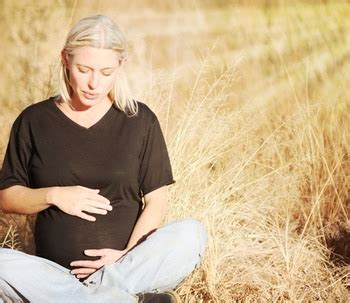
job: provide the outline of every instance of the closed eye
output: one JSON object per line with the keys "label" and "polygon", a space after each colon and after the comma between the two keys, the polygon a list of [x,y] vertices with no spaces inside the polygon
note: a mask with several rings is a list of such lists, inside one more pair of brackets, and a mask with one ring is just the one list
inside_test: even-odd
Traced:
{"label": "closed eye", "polygon": [[86,73],[90,70],[86,69],[79,68],[79,71],[82,73]]}

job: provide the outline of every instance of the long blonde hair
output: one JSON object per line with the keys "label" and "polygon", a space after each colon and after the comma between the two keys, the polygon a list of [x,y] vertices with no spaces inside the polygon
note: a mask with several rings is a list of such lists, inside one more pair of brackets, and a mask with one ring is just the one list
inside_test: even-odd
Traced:
{"label": "long blonde hair", "polygon": [[[88,46],[115,50],[117,52],[119,60],[119,64],[126,59],[127,54],[126,43],[124,36],[120,29],[112,19],[104,15],[93,15],[80,20],[72,27],[67,36],[63,49],[68,56],[73,54],[74,50],[81,47]],[[113,101],[118,108],[130,116],[137,114],[138,110],[138,105],[136,101],[132,99],[127,78],[124,71],[118,75],[109,94],[109,98]],[[59,88],[62,99],[68,103],[71,101],[70,91],[69,72],[63,62],[61,61],[60,65],[59,84]]]}

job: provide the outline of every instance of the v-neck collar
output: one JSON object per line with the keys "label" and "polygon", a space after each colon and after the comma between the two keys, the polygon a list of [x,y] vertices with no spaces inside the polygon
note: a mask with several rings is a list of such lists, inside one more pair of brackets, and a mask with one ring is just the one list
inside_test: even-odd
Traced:
{"label": "v-neck collar", "polygon": [[60,98],[60,96],[54,96],[56,97],[51,97],[50,100],[49,100],[52,106],[58,114],[58,117],[62,120],[66,121],[68,123],[73,127],[81,131],[86,132],[91,132],[100,127],[108,121],[112,116],[114,112],[115,107],[113,103],[110,108],[108,110],[98,121],[88,128],[81,125],[74,121],[70,118],[60,109],[58,107],[54,102]]}

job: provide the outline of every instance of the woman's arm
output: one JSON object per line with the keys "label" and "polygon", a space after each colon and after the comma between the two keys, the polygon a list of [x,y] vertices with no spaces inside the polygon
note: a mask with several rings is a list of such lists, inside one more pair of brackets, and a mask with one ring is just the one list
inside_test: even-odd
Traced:
{"label": "woman's arm", "polygon": [[15,185],[6,189],[0,190],[0,208],[6,213],[28,214],[32,214],[37,213],[49,207],[51,204],[54,187],[41,188],[35,189],[30,188],[20,185]]}
{"label": "woman's arm", "polygon": [[92,189],[81,186],[66,186],[60,187],[58,186],[34,189],[29,188],[21,185],[15,185],[0,191],[0,208],[6,213],[29,214],[37,213],[51,206],[56,206],[64,212],[90,221],[95,221],[96,218],[86,213],[99,214],[106,215],[107,211],[111,211],[112,207],[109,200],[100,194],[98,189]]}
{"label": "woman's arm", "polygon": [[131,249],[142,237],[160,226],[163,222],[166,214],[167,208],[167,186],[163,186],[149,193],[144,196],[145,202],[145,206],[134,228],[126,249],[127,250]]}

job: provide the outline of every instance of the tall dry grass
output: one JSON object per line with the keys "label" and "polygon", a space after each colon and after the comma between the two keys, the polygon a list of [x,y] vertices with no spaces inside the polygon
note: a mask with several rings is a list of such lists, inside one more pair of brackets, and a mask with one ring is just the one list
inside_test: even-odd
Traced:
{"label": "tall dry grass", "polygon": [[[265,1],[256,5],[250,1],[225,3],[221,1],[143,3],[143,10],[139,9],[141,1],[120,2],[104,1],[57,1],[55,10],[50,9],[48,3],[23,1],[20,5],[5,1],[1,26],[7,29],[4,39],[7,43],[0,65],[7,77],[0,91],[3,108],[1,116],[1,143],[3,156],[12,121],[21,109],[28,104],[44,99],[54,91],[56,83],[53,76],[66,28],[82,16],[99,11],[114,16],[129,37],[131,53],[128,72],[136,98],[150,105],[160,118],[172,161],[176,185],[169,187],[171,207],[167,220],[184,217],[195,217],[206,225],[210,238],[204,262],[178,289],[185,302],[265,302],[303,301],[347,302],[349,295],[349,265],[343,262],[333,262],[330,245],[341,247],[345,257],[349,257],[349,249],[336,240],[349,235],[349,112],[350,108],[348,83],[350,79],[348,25],[350,6],[345,3],[298,2],[291,5],[281,1],[271,2]],[[30,233],[32,221],[19,216],[2,215],[3,245],[32,250]]]}

